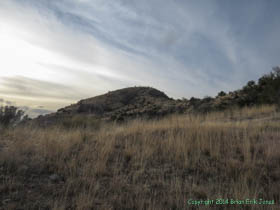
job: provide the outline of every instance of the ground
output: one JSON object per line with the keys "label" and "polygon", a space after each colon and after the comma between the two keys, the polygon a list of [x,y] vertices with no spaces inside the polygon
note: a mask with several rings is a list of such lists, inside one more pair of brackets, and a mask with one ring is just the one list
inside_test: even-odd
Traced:
{"label": "ground", "polygon": [[[146,120],[136,119],[123,124],[109,123],[98,127],[72,128],[58,127],[41,128],[27,126],[4,130],[0,135],[0,209],[132,209],[279,209],[280,165],[280,115],[275,106],[262,106],[260,107],[246,108],[206,114],[198,114],[172,115],[159,120]],[[277,204],[255,205],[219,205],[215,204],[195,206],[190,204],[190,200],[205,200],[210,199],[215,201],[219,198],[240,200],[245,199],[262,199],[268,202],[273,201]]]}

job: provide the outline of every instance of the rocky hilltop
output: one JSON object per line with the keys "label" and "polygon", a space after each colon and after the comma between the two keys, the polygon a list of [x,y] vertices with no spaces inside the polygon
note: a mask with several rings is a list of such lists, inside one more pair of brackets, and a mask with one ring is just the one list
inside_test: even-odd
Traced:
{"label": "rocky hilltop", "polygon": [[73,120],[74,117],[77,122],[78,117],[81,122],[83,117],[108,121],[118,121],[118,122],[138,117],[149,118],[161,117],[173,113],[182,113],[186,108],[186,103],[182,103],[169,97],[163,92],[151,87],[130,87],[114,91],[111,91],[105,94],[90,98],[81,100],[75,104],[60,109],[55,113],[54,113],[39,117],[35,120],[39,122],[39,124],[52,124],[59,121]]}
{"label": "rocky hilltop", "polygon": [[58,114],[84,114],[91,115],[97,117],[121,120],[123,118],[129,117],[144,116],[150,116],[154,115],[158,116],[166,114],[171,112],[172,103],[174,106],[174,100],[170,98],[164,93],[156,89],[148,87],[131,87],[113,91],[111,91],[106,94],[82,100],[77,103],[58,110]]}
{"label": "rocky hilltop", "polygon": [[75,104],[60,109],[55,113],[39,117],[33,120],[36,124],[45,125],[60,123],[66,124],[70,126],[73,124],[75,125],[84,124],[89,121],[91,122],[100,121],[114,121],[119,122],[140,117],[148,119],[153,118],[159,118],[169,114],[180,113],[190,113],[197,112],[202,113],[214,111],[219,111],[231,108],[237,107],[252,106],[266,104],[278,104],[280,108],[280,67],[276,67],[270,74],[267,74],[260,78],[257,83],[253,81],[249,81],[242,89],[227,93],[222,91],[215,97],[205,97],[201,99],[193,97],[189,99],[179,99],[175,100],[169,97],[163,92],[151,87],[131,87],[109,92],[99,96],[81,100]]}

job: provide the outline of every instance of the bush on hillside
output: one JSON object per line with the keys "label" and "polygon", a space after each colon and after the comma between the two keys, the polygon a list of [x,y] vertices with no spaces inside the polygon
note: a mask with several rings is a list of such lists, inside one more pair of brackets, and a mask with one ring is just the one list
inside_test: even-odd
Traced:
{"label": "bush on hillside", "polygon": [[268,74],[263,75],[258,81],[258,84],[253,81],[249,81],[246,86],[243,87],[239,92],[239,96],[237,100],[238,103],[240,107],[246,106],[256,105],[269,104],[279,104],[280,94],[280,67],[274,67],[272,72]]}
{"label": "bush on hillside", "polygon": [[265,75],[258,80],[258,84],[257,88],[259,93],[257,97],[258,97],[258,103],[265,104],[263,103],[271,104],[275,104],[279,103],[280,93],[280,67],[274,67],[272,72],[268,74]]}
{"label": "bush on hillside", "polygon": [[0,109],[0,127],[4,127],[5,128],[10,126],[14,126],[21,122],[26,120],[29,119],[27,115],[25,115],[24,111],[21,110],[14,106],[1,106]]}
{"label": "bush on hillside", "polygon": [[217,97],[221,97],[226,96],[226,93],[224,91],[220,91],[217,96]]}

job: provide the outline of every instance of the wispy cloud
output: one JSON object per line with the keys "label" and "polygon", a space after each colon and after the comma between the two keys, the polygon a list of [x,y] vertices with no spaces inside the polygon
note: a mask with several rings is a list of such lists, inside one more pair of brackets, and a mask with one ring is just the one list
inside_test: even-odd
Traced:
{"label": "wispy cloud", "polygon": [[13,102],[6,100],[2,98],[0,98],[0,106],[7,106],[8,104],[8,106],[13,104]]}
{"label": "wispy cloud", "polygon": [[228,91],[241,87],[247,80],[256,79],[272,67],[279,64],[280,44],[278,40],[280,33],[278,20],[280,15],[276,8],[279,8],[279,2],[274,0],[268,2],[257,0],[253,5],[240,0],[232,2],[211,1],[207,2],[198,0],[184,1],[166,1],[154,0],[150,1],[122,0],[111,1],[93,0],[64,0],[58,1],[36,0],[11,0],[0,2],[0,54],[3,60],[0,64],[1,71],[0,76],[1,80],[0,95],[13,96],[44,100],[48,98],[66,103],[73,102],[82,98],[89,97],[118,88],[137,85],[146,85],[158,88],[166,92],[173,97],[183,97],[214,95],[220,90]]}
{"label": "wispy cloud", "polygon": [[66,95],[62,98],[65,99],[75,99],[81,96],[81,93],[70,86],[67,86],[51,82],[47,82],[45,81],[28,78],[20,76],[9,78],[7,77],[1,78],[1,91],[3,94],[10,95],[15,95],[40,99],[41,98],[49,98],[57,100],[60,100],[61,96],[62,95]]}

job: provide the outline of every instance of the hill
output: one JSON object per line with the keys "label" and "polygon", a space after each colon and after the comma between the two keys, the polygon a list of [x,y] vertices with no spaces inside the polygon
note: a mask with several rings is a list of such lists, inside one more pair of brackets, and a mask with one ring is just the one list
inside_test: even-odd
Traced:
{"label": "hill", "polygon": [[91,98],[82,100],[76,104],[66,107],[57,111],[60,113],[83,114],[88,114],[96,116],[101,116],[107,118],[115,119],[126,116],[136,116],[148,114],[153,114],[157,115],[160,114],[160,111],[153,113],[152,110],[157,106],[163,108],[167,104],[171,103],[173,99],[171,99],[162,92],[153,88],[145,87],[133,87],[129,88],[126,88],[110,92],[106,94]]}
{"label": "hill", "polygon": [[169,97],[164,93],[154,88],[148,87],[132,87],[111,91],[106,94],[86,99],[81,100],[75,104],[60,109],[55,113],[50,114],[38,117],[34,122],[44,125],[54,124],[58,122],[70,125],[72,121],[74,125],[81,124],[87,120],[93,122],[98,121],[114,121],[121,122],[130,119],[141,118],[145,118],[149,119],[162,117],[172,113],[182,112],[187,109],[183,107],[185,103],[181,103]]}
{"label": "hill", "polygon": [[41,125],[45,126],[50,125],[61,124],[68,127],[83,126],[95,126],[102,122],[121,122],[133,119],[140,118],[148,119],[159,118],[172,114],[200,113],[204,113],[223,110],[241,108],[247,106],[253,106],[279,104],[280,92],[280,67],[275,67],[271,73],[265,75],[259,79],[257,83],[254,81],[249,81],[242,89],[227,93],[222,91],[215,97],[206,97],[202,99],[192,97],[189,99],[175,100],[169,97],[164,93],[154,88],[148,87],[133,87],[112,91],[102,95],[86,99],[81,100],[77,103],[60,109],[55,113],[39,117],[32,121],[37,125]]}

